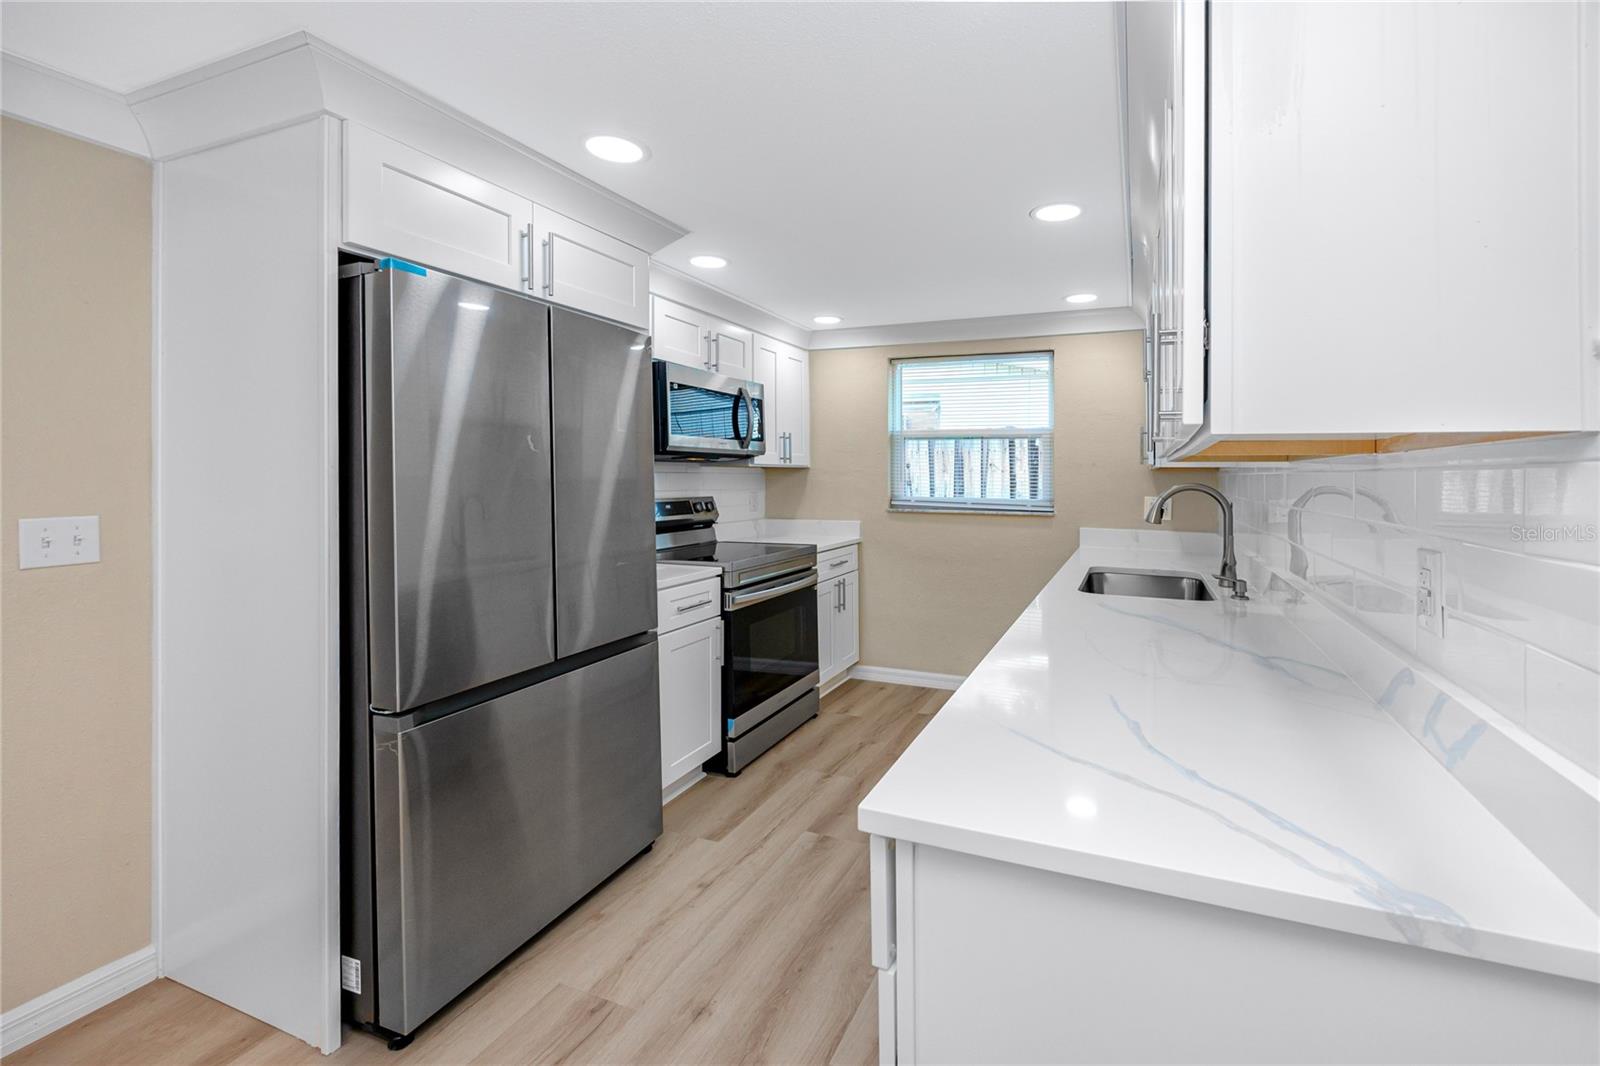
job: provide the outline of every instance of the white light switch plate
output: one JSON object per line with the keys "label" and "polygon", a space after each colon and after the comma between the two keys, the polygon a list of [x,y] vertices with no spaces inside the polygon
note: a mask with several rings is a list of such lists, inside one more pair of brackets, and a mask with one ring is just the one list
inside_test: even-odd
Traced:
{"label": "white light switch plate", "polygon": [[[1161,517],[1164,522],[1171,520],[1171,512],[1172,502],[1170,499],[1163,505]],[[1148,514],[1150,509],[1154,504],[1157,498],[1156,496],[1144,496],[1144,507],[1141,516]]]}
{"label": "white light switch plate", "polygon": [[100,529],[97,515],[18,520],[19,569],[24,569],[100,562]]}

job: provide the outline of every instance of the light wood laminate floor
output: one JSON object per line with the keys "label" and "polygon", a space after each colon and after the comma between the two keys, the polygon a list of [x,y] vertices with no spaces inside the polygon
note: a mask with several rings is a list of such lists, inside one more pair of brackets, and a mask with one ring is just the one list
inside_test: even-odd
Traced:
{"label": "light wood laminate floor", "polygon": [[824,699],[819,715],[734,779],[708,778],[667,806],[663,834],[654,847],[515,954],[419,1030],[411,1047],[392,1053],[375,1037],[347,1029],[343,1046],[330,1060],[286,1034],[169,980],[157,981],[4,1059],[6,1066],[43,1063],[107,1064],[372,1062],[404,1066],[419,1063],[876,1063],[876,1003],[870,962],[866,837],[856,829],[856,805],[950,694],[940,691],[851,681]]}

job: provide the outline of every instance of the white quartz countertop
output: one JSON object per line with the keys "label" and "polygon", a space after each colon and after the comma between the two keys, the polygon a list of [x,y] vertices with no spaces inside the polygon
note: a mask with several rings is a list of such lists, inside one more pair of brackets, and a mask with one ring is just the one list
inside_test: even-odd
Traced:
{"label": "white quartz countertop", "polygon": [[741,522],[719,522],[716,528],[720,540],[775,543],[813,544],[819,552],[861,542],[859,521],[799,519],[762,519]]}
{"label": "white quartz countertop", "polygon": [[675,563],[658,563],[656,564],[658,591],[706,580],[715,579],[720,580],[720,568],[713,564]]}
{"label": "white quartz countertop", "polygon": [[[1198,553],[1195,537],[1170,535],[1175,550],[1084,546],[1070,558],[859,806],[859,826],[866,832],[1241,910],[1600,983],[1600,920],[1408,734],[1267,603],[1225,601],[1211,576],[1219,563],[1215,537]],[[1204,575],[1217,602],[1185,602],[1080,593],[1077,587],[1090,565],[1175,570]]]}

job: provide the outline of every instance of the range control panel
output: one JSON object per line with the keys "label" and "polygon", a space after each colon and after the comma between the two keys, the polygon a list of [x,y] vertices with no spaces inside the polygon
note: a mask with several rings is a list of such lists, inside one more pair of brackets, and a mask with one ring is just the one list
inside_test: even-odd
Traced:
{"label": "range control panel", "polygon": [[655,524],[658,532],[664,531],[708,526],[717,520],[718,514],[714,498],[707,496],[686,496],[659,499],[655,501]]}

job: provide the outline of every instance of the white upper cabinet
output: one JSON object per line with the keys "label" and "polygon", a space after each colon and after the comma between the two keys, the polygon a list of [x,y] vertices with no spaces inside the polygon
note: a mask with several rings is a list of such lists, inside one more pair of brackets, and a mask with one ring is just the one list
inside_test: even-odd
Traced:
{"label": "white upper cabinet", "polygon": [[755,460],[755,465],[773,467],[809,466],[809,352],[759,334],[753,338],[754,363],[752,377],[763,385],[763,401],[767,419],[766,453]]}
{"label": "white upper cabinet", "polygon": [[753,345],[755,336],[752,332],[718,321],[713,321],[710,326],[710,369],[715,372],[735,377],[749,378],[753,377]]}
{"label": "white upper cabinet", "polygon": [[1378,437],[1412,433],[1486,433],[1600,429],[1600,360],[1596,357],[1600,264],[1599,8],[1591,4],[1273,4],[1193,2],[1126,5],[1129,189],[1135,298],[1147,311],[1147,462],[1184,457],[1228,438]]}
{"label": "white upper cabinet", "polygon": [[1127,132],[1135,295],[1146,319],[1145,379],[1147,383],[1147,408],[1141,450],[1146,461],[1157,462],[1193,436],[1205,419],[1205,72],[1206,24],[1204,4],[1166,1],[1126,5],[1128,64]]}
{"label": "white upper cabinet", "polygon": [[345,122],[345,183],[343,236],[346,243],[509,288],[526,290],[527,266],[523,236],[533,225],[533,202],[360,125]]}
{"label": "white upper cabinet", "polygon": [[697,311],[655,295],[651,300],[652,307],[651,326],[653,358],[709,370],[711,366],[709,319]]}
{"label": "white upper cabinet", "polygon": [[535,204],[532,224],[539,250],[534,269],[535,292],[556,303],[647,329],[649,329],[648,254],[597,230]]}
{"label": "white upper cabinet", "polygon": [[755,335],[753,339],[753,357],[752,378],[763,386],[763,411],[765,418],[766,453],[753,459],[754,465],[768,467],[786,465],[783,455],[778,409],[778,369],[781,344],[769,337]]}
{"label": "white upper cabinet", "polygon": [[780,344],[777,368],[778,417],[777,428],[780,434],[784,465],[805,467],[810,465],[810,403],[809,353],[792,345]]}
{"label": "white upper cabinet", "polygon": [[1221,436],[1573,430],[1585,428],[1585,388],[1595,323],[1585,323],[1597,225],[1593,180],[1597,147],[1593,73],[1600,16],[1587,4],[1217,4],[1212,5],[1210,241],[1211,327],[1210,432]]}
{"label": "white upper cabinet", "polygon": [[354,122],[345,122],[344,242],[348,244],[541,297],[549,301],[642,328],[648,328],[648,254],[626,243]]}

